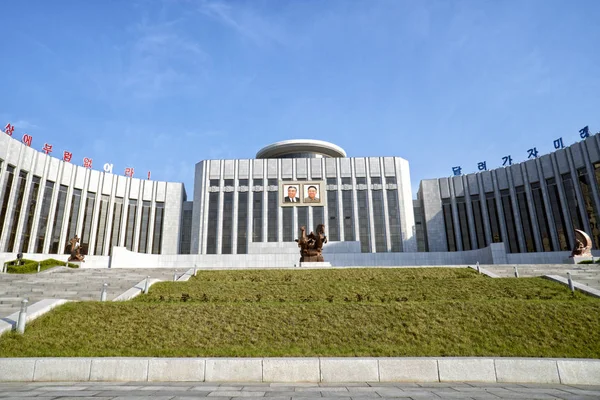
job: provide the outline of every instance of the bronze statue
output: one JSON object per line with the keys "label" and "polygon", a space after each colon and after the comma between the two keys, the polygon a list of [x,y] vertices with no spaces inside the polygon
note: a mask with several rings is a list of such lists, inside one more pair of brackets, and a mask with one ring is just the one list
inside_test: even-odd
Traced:
{"label": "bronze statue", "polygon": [[324,259],[322,255],[322,248],[324,243],[327,243],[327,238],[325,235],[325,225],[319,224],[316,230],[316,234],[312,232],[308,235],[306,235],[306,229],[303,225],[301,228],[301,238],[296,240],[300,249],[300,256],[301,254],[300,262],[324,262]]}
{"label": "bronze statue", "polygon": [[592,257],[591,251],[592,245],[592,240],[585,232],[581,230],[575,229],[575,238],[576,243],[574,248],[570,256],[571,257],[577,256],[588,257]]}
{"label": "bronze statue", "polygon": [[80,249],[82,248],[78,244],[80,240],[76,234],[69,242],[70,244],[70,256],[68,260],[68,262],[74,261],[79,262],[85,262],[84,260],[85,256],[80,254]]}

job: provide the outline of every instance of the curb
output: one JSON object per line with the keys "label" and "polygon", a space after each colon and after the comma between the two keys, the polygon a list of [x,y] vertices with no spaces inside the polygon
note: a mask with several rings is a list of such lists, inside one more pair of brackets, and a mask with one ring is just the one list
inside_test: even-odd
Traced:
{"label": "curb", "polygon": [[[574,288],[591,296],[600,298],[600,290],[595,289],[583,284],[573,281],[572,280]],[[569,286],[568,279],[557,275],[544,275],[543,277],[550,280]]]}
{"label": "curb", "polygon": [[584,385],[600,385],[600,359],[545,359],[511,358],[315,358],[8,358],[0,359],[0,382],[102,381],[167,382],[186,381],[209,382],[286,382],[290,383],[309,382],[325,383],[364,382],[429,382],[530,383]]}
{"label": "curb", "polygon": [[[44,299],[27,307],[27,314],[26,323],[30,322],[60,305],[67,303],[72,300],[60,299]],[[0,335],[7,331],[13,330],[16,326],[19,316],[20,310],[4,318],[0,318]],[[0,374],[0,380],[3,378]]]}

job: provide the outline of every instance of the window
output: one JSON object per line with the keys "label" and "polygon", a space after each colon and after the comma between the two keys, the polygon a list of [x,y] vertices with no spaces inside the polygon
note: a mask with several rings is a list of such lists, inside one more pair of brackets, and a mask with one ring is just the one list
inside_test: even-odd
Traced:
{"label": "window", "polygon": [[5,173],[4,186],[2,191],[2,195],[0,213],[0,236],[2,235],[4,223],[6,215],[13,181],[14,177],[14,167],[9,165],[8,165]]}
{"label": "window", "polygon": [[224,192],[223,220],[222,235],[222,254],[232,254],[233,228],[233,200],[234,192]]}
{"label": "window", "polygon": [[41,177],[34,176],[30,187],[28,203],[27,207],[26,212],[23,231],[21,237],[20,252],[27,252],[30,241],[32,228],[37,201],[40,185]]}
{"label": "window", "polygon": [[247,254],[247,240],[248,218],[248,196],[249,192],[238,192],[238,209],[237,246],[237,254]]}
{"label": "window", "polygon": [[[342,190],[342,206],[344,233],[344,241],[354,241],[355,239],[354,231],[353,208],[353,190]],[[352,185],[351,178],[342,178],[342,185]]]}
{"label": "window", "polygon": [[102,195],[99,214],[98,223],[96,234],[96,244],[94,254],[97,255],[102,255],[105,242],[107,222],[108,218],[108,214],[109,204],[110,199],[108,195]]}
{"label": "window", "polygon": [[[336,188],[332,190],[327,190],[327,201],[328,215],[329,221],[327,221],[329,237],[328,239],[332,241],[340,241],[339,228],[338,201],[338,193]],[[337,179],[333,178],[327,178],[327,185],[337,185]]]}
{"label": "window", "polygon": [[263,204],[263,192],[254,192],[253,195],[253,242],[262,242],[262,228]]}
{"label": "window", "polygon": [[[153,238],[152,250],[152,254],[161,254],[162,248],[162,234],[164,222],[164,218],[165,210],[164,202],[155,202],[155,216]],[[190,227],[187,232],[191,233],[192,210],[184,210],[184,219],[187,219]],[[191,243],[191,237],[189,241]],[[188,252],[189,255],[189,249]]]}
{"label": "window", "polygon": [[208,216],[207,237],[206,241],[207,245],[207,254],[217,254],[217,232],[218,216],[219,196],[219,192],[210,192],[209,197],[209,209]]}
{"label": "window", "polygon": [[487,246],[487,242],[485,237],[485,233],[482,213],[480,195],[471,195],[471,201],[475,227],[477,243],[476,242],[477,248],[483,248]]}
{"label": "window", "polygon": [[489,192],[491,193],[486,193],[486,203],[488,210],[489,221],[492,235],[492,242],[497,243],[502,242],[502,237],[500,229],[499,220],[497,210],[497,206],[495,196],[493,192]]}
{"label": "window", "polygon": [[559,195],[558,187],[554,178],[550,178],[546,180],[548,193],[552,214],[554,218],[559,245],[559,250],[572,250],[566,233],[566,227],[565,218],[562,212],[562,208]]}
{"label": "window", "polygon": [[504,216],[507,231],[509,250],[510,253],[517,253],[519,252],[517,235],[516,230],[516,225],[514,219],[514,215],[510,193],[508,189],[500,190],[501,200]]}
{"label": "window", "polygon": [[76,235],[76,231],[79,213],[81,202],[82,193],[81,189],[73,189],[70,214],[69,215],[68,227],[66,243],[65,250],[65,254],[70,254],[70,248],[69,241]]}
{"label": "window", "polygon": [[48,225],[48,221],[50,209],[52,194],[54,186],[54,182],[46,181],[43,197],[41,210],[37,232],[36,238],[35,251],[37,253],[43,253],[44,241],[46,235],[46,229]]}
{"label": "window", "polygon": [[457,249],[454,232],[454,224],[452,216],[452,209],[450,199],[442,199],[442,208],[444,219],[448,251],[457,251]]}
{"label": "window", "polygon": [[114,201],[113,209],[112,228],[110,241],[109,246],[109,254],[112,254],[112,250],[113,246],[119,246],[120,235],[123,206],[123,198],[116,197]]}
{"label": "window", "polygon": [[[268,198],[267,229],[267,236],[268,242],[278,242],[278,214],[279,208],[278,197],[279,193],[276,191],[269,191],[268,194]],[[273,184],[270,181],[269,185]],[[278,180],[273,180],[276,182]]]}
{"label": "window", "polygon": [[464,251],[472,249],[471,245],[470,234],[467,217],[466,203],[465,196],[460,197],[456,197],[456,203],[458,212],[459,220],[459,225],[461,233],[461,238]]}
{"label": "window", "polygon": [[68,188],[66,185],[60,185],[59,190],[56,209],[55,208],[54,220],[51,237],[50,248],[50,254],[58,254],[59,250],[59,245],[60,239],[64,216],[66,211],[66,203]]}
{"label": "window", "polygon": [[91,237],[91,232],[93,220],[93,213],[96,197],[96,193],[88,192],[86,198],[86,204],[84,208],[84,214],[83,227],[81,241],[81,254],[90,254],[88,253]]}
{"label": "window", "polygon": [[547,216],[545,210],[545,203],[543,199],[540,185],[539,181],[531,184],[531,188],[534,205],[535,210],[540,233],[542,242],[543,251],[554,251],[553,246],[550,234],[548,221]]}
{"label": "window", "polygon": [[293,207],[286,207],[282,209],[283,219],[283,227],[282,225],[283,233],[282,231],[283,237],[283,242],[293,242],[295,238],[294,239],[293,222]]}
{"label": "window", "polygon": [[24,196],[27,177],[27,172],[20,170],[19,173],[19,177],[17,181],[17,196],[13,204],[12,214],[12,218],[9,218],[9,224],[8,231],[10,234],[7,251],[12,251],[15,243],[16,235],[18,226],[18,222],[21,212],[22,205]]}
{"label": "window", "polygon": [[572,224],[574,229],[584,229],[584,226],[579,205],[576,194],[575,189],[572,178],[570,173],[566,173],[561,175],[564,190],[566,198],[566,204],[568,209]]}
{"label": "window", "polygon": [[[375,246],[376,252],[387,252],[385,218],[383,198],[383,190],[372,190],[374,224],[375,234]],[[372,184],[381,184],[381,177],[374,177],[370,180]]]}
{"label": "window", "polygon": [[598,218],[598,214],[595,203],[593,198],[591,184],[588,178],[586,168],[577,169],[579,184],[583,199],[586,214],[588,218],[592,232],[591,233],[591,237],[594,242],[594,248],[600,248],[600,221]]}
{"label": "window", "polygon": [[533,233],[532,223],[531,216],[529,210],[528,203],[525,191],[524,186],[519,186],[515,188],[517,200],[524,236],[526,249],[524,250],[527,252],[535,252],[535,243]]}
{"label": "window", "polygon": [[128,250],[133,251],[133,244],[135,235],[136,225],[136,215],[138,206],[137,200],[133,199],[129,199],[127,218],[126,230],[125,235],[125,246]]}

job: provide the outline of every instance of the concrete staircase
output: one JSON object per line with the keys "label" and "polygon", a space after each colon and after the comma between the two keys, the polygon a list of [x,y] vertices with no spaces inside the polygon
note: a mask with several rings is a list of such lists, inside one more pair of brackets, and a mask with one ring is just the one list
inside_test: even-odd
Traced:
{"label": "concrete staircase", "polygon": [[[148,276],[167,281],[172,281],[174,269],[141,268],[129,269],[74,269],[63,267],[57,267],[38,274],[0,274],[0,319],[20,310],[20,304],[23,299],[28,299],[30,305],[45,298],[58,298],[74,300],[100,300],[100,295],[103,283],[108,283],[107,294],[107,300],[112,300]],[[177,271],[179,276],[186,271],[182,269]]]}
{"label": "concrete staircase", "polygon": [[[570,272],[573,281],[586,285],[594,289],[600,290],[600,264],[579,264],[575,265],[565,264],[539,264],[535,265],[517,265],[518,271],[520,277],[531,277],[547,275],[558,275],[567,279],[567,272]],[[502,277],[514,277],[514,265],[486,265],[481,267]]]}

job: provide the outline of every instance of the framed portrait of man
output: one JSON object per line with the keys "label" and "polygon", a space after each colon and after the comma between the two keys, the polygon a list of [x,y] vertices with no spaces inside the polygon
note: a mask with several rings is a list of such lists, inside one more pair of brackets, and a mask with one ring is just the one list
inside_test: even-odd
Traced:
{"label": "framed portrait of man", "polygon": [[283,184],[283,192],[282,205],[296,205],[301,202],[300,195],[300,185],[293,183],[291,184]]}
{"label": "framed portrait of man", "polygon": [[303,203],[307,204],[321,204],[321,192],[319,183],[309,183],[307,184],[303,184]]}

